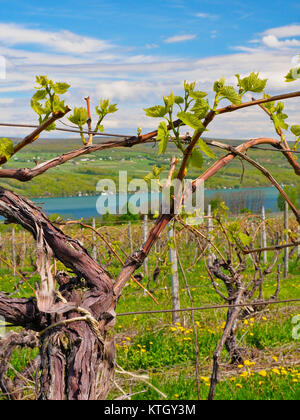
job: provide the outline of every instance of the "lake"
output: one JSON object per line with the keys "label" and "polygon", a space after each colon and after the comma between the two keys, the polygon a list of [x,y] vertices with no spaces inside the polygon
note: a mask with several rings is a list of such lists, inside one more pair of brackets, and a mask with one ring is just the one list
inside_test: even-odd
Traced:
{"label": "lake", "polygon": [[[225,200],[227,205],[235,206],[237,202],[243,201],[243,204],[241,208],[246,207],[256,212],[263,204],[266,209],[274,212],[278,211],[277,203],[278,193],[277,189],[274,187],[266,187],[264,188],[241,188],[237,190],[233,189],[221,190],[205,190],[205,196],[207,202],[219,196],[224,200]],[[75,219],[95,217],[98,216],[96,205],[99,195],[95,196],[82,196],[68,197],[46,198],[38,198],[32,200],[44,210],[48,215],[56,213],[59,214],[65,218],[70,218]],[[144,198],[141,200],[148,200],[148,194],[144,194]],[[119,196],[116,196],[117,203],[119,200]]]}

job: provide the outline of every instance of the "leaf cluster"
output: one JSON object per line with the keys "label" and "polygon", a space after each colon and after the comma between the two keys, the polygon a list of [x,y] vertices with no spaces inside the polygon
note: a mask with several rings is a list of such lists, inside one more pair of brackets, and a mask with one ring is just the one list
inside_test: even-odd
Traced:
{"label": "leaf cluster", "polygon": [[[48,76],[44,76],[36,76],[37,87],[35,87],[36,91],[31,100],[31,106],[34,111],[38,114],[39,118],[39,123],[40,125],[47,121],[51,115],[57,112],[66,112],[67,108],[64,100],[61,100],[60,95],[65,94],[71,86],[66,83],[57,82],[51,81]],[[56,126],[53,122],[46,130],[48,131],[55,130]]]}

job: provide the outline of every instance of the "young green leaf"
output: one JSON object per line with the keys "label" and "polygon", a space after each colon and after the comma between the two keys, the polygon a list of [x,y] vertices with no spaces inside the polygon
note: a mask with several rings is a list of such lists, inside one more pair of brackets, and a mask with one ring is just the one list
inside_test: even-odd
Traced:
{"label": "young green leaf", "polygon": [[88,113],[86,109],[82,107],[78,108],[75,107],[73,111],[73,114],[68,117],[68,120],[74,124],[82,128],[83,125],[87,123],[88,117]]}
{"label": "young green leaf", "polygon": [[166,97],[166,96],[163,97],[163,101],[164,100],[167,111],[169,112],[175,103],[175,97],[172,91],[170,95],[171,96]]}
{"label": "young green leaf", "polygon": [[241,103],[241,99],[239,95],[232,86],[225,86],[218,92],[220,93],[222,97],[227,99],[233,104],[238,105]]}
{"label": "young green leaf", "polygon": [[169,134],[166,123],[165,122],[161,122],[158,128],[157,141],[159,141],[159,150],[158,154],[160,155],[165,153],[168,143],[169,138]]}
{"label": "young green leaf", "polygon": [[67,92],[70,87],[70,85],[66,83],[54,83],[52,87],[54,92],[57,94],[63,94]]}
{"label": "young green leaf", "polygon": [[291,69],[285,77],[285,81],[288,82],[293,82],[299,79],[300,77],[300,66],[299,68],[295,68]]}
{"label": "young green leaf", "polygon": [[195,100],[202,99],[206,97],[207,95],[207,93],[206,92],[196,91],[192,91],[191,93],[190,91],[190,96]]}
{"label": "young green leaf", "polygon": [[6,158],[6,160],[9,160],[10,158],[14,153],[14,146],[12,140],[8,138],[1,138],[0,141],[0,156]]}
{"label": "young green leaf", "polygon": [[192,109],[191,110],[197,117],[199,119],[203,119],[207,114],[210,108],[207,100],[201,99],[197,99]]}
{"label": "young green leaf", "polygon": [[109,106],[108,109],[108,113],[114,113],[118,111],[117,104],[113,104]]}
{"label": "young green leaf", "polygon": [[249,76],[242,79],[240,77],[237,73],[236,76],[238,80],[238,85],[240,88],[240,93],[251,92],[259,93],[264,91],[265,88],[267,83],[267,79],[260,79],[259,77],[259,73],[252,72]]}
{"label": "young green leaf", "polygon": [[47,87],[50,81],[48,77],[49,76],[44,76],[40,75],[42,76],[36,76],[36,80],[37,84],[38,84],[43,87]]}
{"label": "young green leaf", "polygon": [[276,115],[275,114],[272,116],[274,123],[274,124],[277,130],[280,128],[287,130],[289,126],[285,123],[284,118],[285,120],[288,116],[286,114],[282,114]]}
{"label": "young green leaf", "polygon": [[175,102],[178,106],[179,105],[184,103],[184,98],[180,96],[175,96]]}
{"label": "young green leaf", "polygon": [[222,77],[220,80],[215,82],[213,88],[213,89],[216,93],[220,93],[220,91],[224,88],[225,84],[225,77]]}
{"label": "young green leaf", "polygon": [[294,125],[292,126],[291,127],[291,131],[295,136],[299,137],[300,135],[300,125]]}
{"label": "young green leaf", "polygon": [[239,232],[238,234],[238,238],[239,238],[243,246],[245,247],[250,245],[252,241],[252,238],[246,234],[242,233],[244,232]]}
{"label": "young green leaf", "polygon": [[32,98],[31,101],[31,106],[34,111],[35,112],[40,116],[46,113],[45,112],[45,111],[41,104],[36,100]]}
{"label": "young green leaf", "polygon": [[179,112],[177,115],[178,118],[186,125],[196,130],[204,131],[206,130],[203,124],[196,115],[188,112]]}
{"label": "young green leaf", "polygon": [[212,150],[211,149],[206,143],[203,139],[200,138],[197,143],[197,146],[199,146],[200,150],[209,157],[213,159],[216,159],[216,157]]}
{"label": "young green leaf", "polygon": [[203,156],[200,150],[201,149],[195,148],[192,153],[190,160],[190,164],[194,167],[196,168],[200,168],[200,170],[203,166]]}
{"label": "young green leaf", "polygon": [[156,118],[162,118],[167,114],[167,110],[166,107],[160,106],[161,105],[157,105],[143,110],[146,112],[146,116]]}
{"label": "young green leaf", "polygon": [[193,92],[195,88],[196,84],[196,82],[194,82],[188,83],[186,80],[184,83],[184,88],[186,93],[191,94],[191,92]]}
{"label": "young green leaf", "polygon": [[37,101],[39,101],[45,99],[47,95],[47,91],[44,89],[39,89],[41,90],[37,90],[37,92],[33,95],[32,100]]}

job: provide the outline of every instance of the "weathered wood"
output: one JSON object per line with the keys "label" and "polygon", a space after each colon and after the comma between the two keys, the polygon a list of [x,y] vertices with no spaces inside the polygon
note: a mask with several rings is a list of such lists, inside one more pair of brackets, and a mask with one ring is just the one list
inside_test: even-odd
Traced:
{"label": "weathered wood", "polygon": [[[36,239],[41,237],[44,245],[53,251],[55,257],[62,262],[75,273],[78,277],[58,276],[57,280],[60,285],[61,297],[72,307],[79,306],[89,311],[94,318],[99,321],[99,330],[105,339],[105,331],[113,321],[115,302],[112,286],[112,279],[108,273],[90,257],[85,248],[53,225],[41,211],[29,201],[7,190],[0,189],[0,213],[5,217],[7,222],[18,223],[30,232]],[[97,398],[97,385],[101,367],[105,359],[105,343],[100,343],[99,339],[86,321],[72,323],[58,328],[50,328],[40,339],[41,369],[39,398],[43,400],[88,400]],[[58,321],[62,322],[78,316],[78,312],[69,312],[58,314],[46,314],[39,311],[36,299],[11,299],[0,293],[0,315],[4,316],[7,321],[31,330],[42,331]]]}
{"label": "weathered wood", "polygon": [[[179,285],[178,267],[176,250],[173,243],[169,248],[169,260],[171,264],[171,271],[172,269],[171,276],[172,298],[172,306],[174,310],[180,309]],[[180,316],[179,312],[172,312],[172,321],[174,325],[180,322]],[[170,226],[168,234],[169,241],[174,241],[174,230],[173,226]]]}

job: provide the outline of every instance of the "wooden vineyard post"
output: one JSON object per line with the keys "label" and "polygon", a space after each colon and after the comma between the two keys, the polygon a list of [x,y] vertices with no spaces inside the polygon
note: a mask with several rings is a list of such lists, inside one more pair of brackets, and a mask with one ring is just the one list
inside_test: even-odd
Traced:
{"label": "wooden vineyard post", "polygon": [[[213,229],[213,225],[212,212],[211,204],[208,205],[207,215],[208,219],[207,220],[207,235],[210,240],[210,234]],[[211,246],[209,242],[207,247],[208,253],[208,264],[211,265],[213,261],[213,255],[211,252]]]}
{"label": "wooden vineyard post", "polygon": [[[284,239],[285,243],[287,243],[289,239],[289,235],[288,235],[287,231],[289,228],[289,209],[288,204],[289,203],[285,202],[284,217],[284,231],[285,229]],[[284,278],[286,278],[288,277],[289,269],[289,250],[287,247],[284,252]]]}
{"label": "wooden vineyard post", "polygon": [[129,221],[128,226],[128,238],[130,250],[130,255],[132,255],[133,251],[132,233],[131,221],[130,223]]}
{"label": "wooden vineyard post", "polygon": [[[92,237],[93,244],[92,247],[92,258],[95,260],[93,261],[97,261],[97,251],[96,240],[96,236],[95,232],[93,232]],[[92,220],[92,225],[93,229],[96,229],[96,221],[94,217]]]}
{"label": "wooden vineyard post", "polygon": [[[148,234],[148,216],[146,215],[144,215],[143,232],[143,238],[144,244],[147,240]],[[147,257],[144,261],[144,275],[147,279],[149,274],[148,267],[148,259]]]}
{"label": "wooden vineyard post", "polygon": [[[297,230],[297,238],[299,239],[297,239],[299,242],[300,234],[300,228],[298,225]],[[298,245],[297,248],[297,259],[299,259],[300,253],[300,245]]]}
{"label": "wooden vineyard post", "polygon": [[[266,248],[267,246],[267,241],[266,226],[266,222],[265,208],[263,205],[262,210],[262,248]],[[264,264],[267,264],[267,251],[263,251],[263,260]]]}
{"label": "wooden vineyard post", "polygon": [[[168,237],[170,244],[169,249],[169,260],[171,264],[171,279],[172,295],[172,299],[173,309],[176,310],[180,309],[179,285],[178,269],[176,249],[174,248],[174,244],[171,243],[174,239],[174,229],[172,225],[168,232]],[[172,312],[172,320],[173,324],[180,322],[180,317],[179,312]]]}
{"label": "wooden vineyard post", "polygon": [[16,255],[15,238],[15,230],[16,229],[12,228],[12,256],[13,272],[14,277],[16,274]]}

